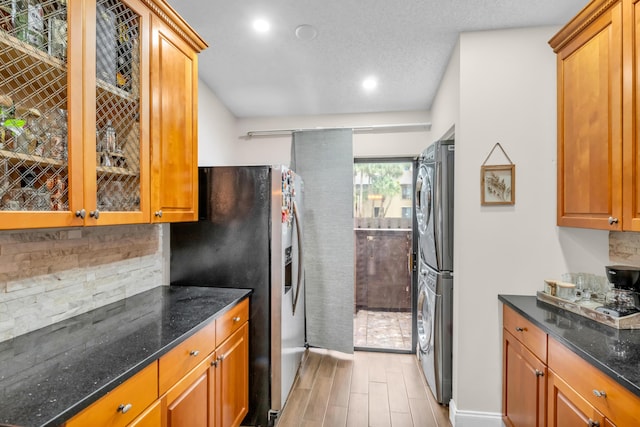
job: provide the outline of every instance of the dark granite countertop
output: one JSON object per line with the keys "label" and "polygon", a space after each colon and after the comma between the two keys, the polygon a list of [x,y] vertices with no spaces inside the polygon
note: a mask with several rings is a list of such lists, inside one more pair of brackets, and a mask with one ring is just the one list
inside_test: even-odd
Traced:
{"label": "dark granite countertop", "polygon": [[4,342],[0,342],[0,422],[30,427],[58,426],[136,373],[250,294],[251,290],[203,287],[166,287],[162,286],[139,294]]}
{"label": "dark granite countertop", "polygon": [[534,296],[499,295],[499,300],[503,302],[595,367],[612,378],[640,398],[640,330],[618,329],[611,327],[540,301]]}

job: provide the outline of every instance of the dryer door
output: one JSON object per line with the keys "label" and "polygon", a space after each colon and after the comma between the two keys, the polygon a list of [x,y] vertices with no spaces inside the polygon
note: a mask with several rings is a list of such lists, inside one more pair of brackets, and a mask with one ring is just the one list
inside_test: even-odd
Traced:
{"label": "dryer door", "polygon": [[417,305],[417,327],[419,350],[422,354],[427,354],[433,351],[433,347],[434,317],[436,305],[436,294],[429,289],[426,282],[426,271],[420,271]]}
{"label": "dryer door", "polygon": [[420,239],[424,239],[427,229],[427,225],[431,220],[430,216],[432,211],[432,177],[428,175],[428,171],[424,163],[420,163],[418,170],[415,187],[416,199],[416,217]]}
{"label": "dryer door", "polygon": [[419,243],[422,253],[422,258],[425,263],[433,268],[439,269],[438,256],[438,252],[439,248],[436,239],[436,196],[436,181],[437,163],[430,162],[420,164],[416,186],[416,219],[418,223],[419,239]]}

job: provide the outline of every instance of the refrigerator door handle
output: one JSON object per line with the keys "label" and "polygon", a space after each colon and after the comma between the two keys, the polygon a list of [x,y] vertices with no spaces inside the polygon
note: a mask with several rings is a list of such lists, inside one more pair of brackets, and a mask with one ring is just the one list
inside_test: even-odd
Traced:
{"label": "refrigerator door handle", "polygon": [[296,229],[298,248],[298,266],[297,283],[295,291],[295,295],[293,299],[293,314],[295,314],[297,304],[300,290],[304,268],[303,269],[304,264],[303,260],[302,233],[299,219],[299,215],[297,205],[295,201],[293,201],[293,210],[294,218]]}

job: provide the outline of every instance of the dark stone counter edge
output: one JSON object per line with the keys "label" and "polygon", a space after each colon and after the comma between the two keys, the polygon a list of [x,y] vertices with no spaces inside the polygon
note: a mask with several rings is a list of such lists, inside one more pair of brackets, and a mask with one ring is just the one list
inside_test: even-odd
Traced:
{"label": "dark stone counter edge", "polygon": [[247,289],[245,294],[233,300],[222,309],[216,312],[200,323],[173,341],[154,352],[129,369],[119,374],[112,380],[85,397],[50,420],[42,424],[42,427],[58,427],[63,425],[72,418],[133,376],[152,363],[203,328],[213,320],[219,317],[250,295],[252,291]]}
{"label": "dark stone counter edge", "polygon": [[[584,360],[608,376],[638,397],[640,397],[640,388],[635,384],[631,382],[598,359],[589,354],[579,347],[570,341],[559,335],[531,316],[527,312],[522,310],[508,300],[509,295],[498,295],[499,300],[527,319],[557,341],[564,345]],[[545,306],[548,306],[554,313],[558,314],[555,307],[543,301],[539,301],[534,295],[530,298],[536,298],[537,301]],[[585,317],[580,318],[588,321],[598,323]],[[572,315],[578,316],[577,314],[569,313]]]}

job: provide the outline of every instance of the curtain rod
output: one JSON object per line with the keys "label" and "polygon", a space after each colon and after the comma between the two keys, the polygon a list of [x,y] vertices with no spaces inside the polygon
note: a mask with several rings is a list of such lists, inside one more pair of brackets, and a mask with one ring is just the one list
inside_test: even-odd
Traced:
{"label": "curtain rod", "polygon": [[292,129],[282,129],[260,130],[248,131],[245,137],[250,138],[254,136],[285,135],[289,135],[297,131],[333,130],[336,129],[352,129],[354,133],[372,133],[388,131],[389,132],[398,132],[407,131],[405,132],[430,130],[431,126],[431,123],[406,123],[404,124],[391,124],[381,125],[359,126],[327,127],[306,128]]}

